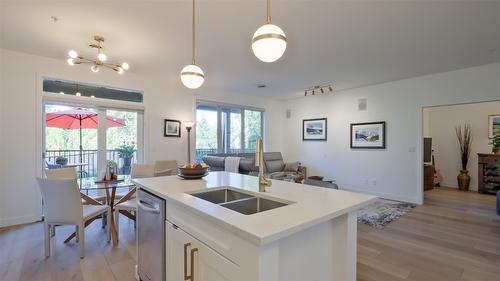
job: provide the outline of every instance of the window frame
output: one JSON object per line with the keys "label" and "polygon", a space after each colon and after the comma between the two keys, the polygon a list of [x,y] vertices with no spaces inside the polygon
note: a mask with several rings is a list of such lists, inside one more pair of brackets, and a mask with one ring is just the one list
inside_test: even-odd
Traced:
{"label": "window frame", "polygon": [[[240,105],[211,101],[201,100],[196,100],[195,109],[196,118],[197,116],[198,106],[203,106],[215,108],[217,113],[217,153],[226,153],[223,141],[222,122],[223,122],[222,117],[223,111],[239,110],[240,112],[241,123],[240,142],[240,150],[245,150],[245,110],[261,112],[260,128],[262,139],[265,144],[265,109],[252,106]],[[195,136],[195,150],[199,148],[196,147],[196,133]]]}

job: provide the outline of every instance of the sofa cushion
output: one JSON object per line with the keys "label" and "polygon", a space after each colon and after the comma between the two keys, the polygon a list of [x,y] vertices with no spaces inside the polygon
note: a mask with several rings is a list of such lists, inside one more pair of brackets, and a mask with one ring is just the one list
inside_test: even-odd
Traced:
{"label": "sofa cushion", "polygon": [[284,165],[285,165],[282,159],[278,160],[265,160],[266,170],[268,173],[272,173],[276,172],[283,171]]}
{"label": "sofa cushion", "polygon": [[203,159],[205,163],[211,167],[213,167],[224,168],[225,158],[226,157],[218,156],[204,156]]}
{"label": "sofa cushion", "polygon": [[256,171],[257,169],[255,166],[255,159],[253,158],[242,158],[241,157],[239,166],[240,172],[247,173],[251,172],[252,171]]}

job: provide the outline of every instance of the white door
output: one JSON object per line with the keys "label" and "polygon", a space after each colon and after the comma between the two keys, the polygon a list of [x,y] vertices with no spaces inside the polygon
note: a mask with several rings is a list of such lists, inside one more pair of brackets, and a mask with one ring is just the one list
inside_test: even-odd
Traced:
{"label": "white door", "polygon": [[167,281],[181,281],[185,280],[196,281],[212,281],[235,280],[240,279],[239,272],[239,266],[235,264],[187,233],[167,222]]}

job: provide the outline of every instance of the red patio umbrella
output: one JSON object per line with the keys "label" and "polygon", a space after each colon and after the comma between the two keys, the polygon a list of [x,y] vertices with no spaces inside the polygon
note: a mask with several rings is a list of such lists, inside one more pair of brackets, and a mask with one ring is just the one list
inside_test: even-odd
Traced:
{"label": "red patio umbrella", "polygon": [[[79,108],[75,109],[46,114],[46,127],[52,127],[66,129],[79,129],[80,153],[80,162],[82,162],[82,129],[96,129],[98,126],[98,114],[95,112]],[[117,118],[106,116],[106,128],[117,127],[121,127],[127,125],[124,119]]]}

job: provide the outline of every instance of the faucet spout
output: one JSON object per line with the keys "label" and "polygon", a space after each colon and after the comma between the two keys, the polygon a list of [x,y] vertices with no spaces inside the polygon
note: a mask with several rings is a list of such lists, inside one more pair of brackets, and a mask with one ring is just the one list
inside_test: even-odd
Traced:
{"label": "faucet spout", "polygon": [[265,178],[264,171],[263,147],[262,137],[258,137],[256,144],[255,167],[259,167],[258,183],[259,181],[259,192],[265,192],[266,190],[266,186],[270,186],[273,185],[271,181]]}

